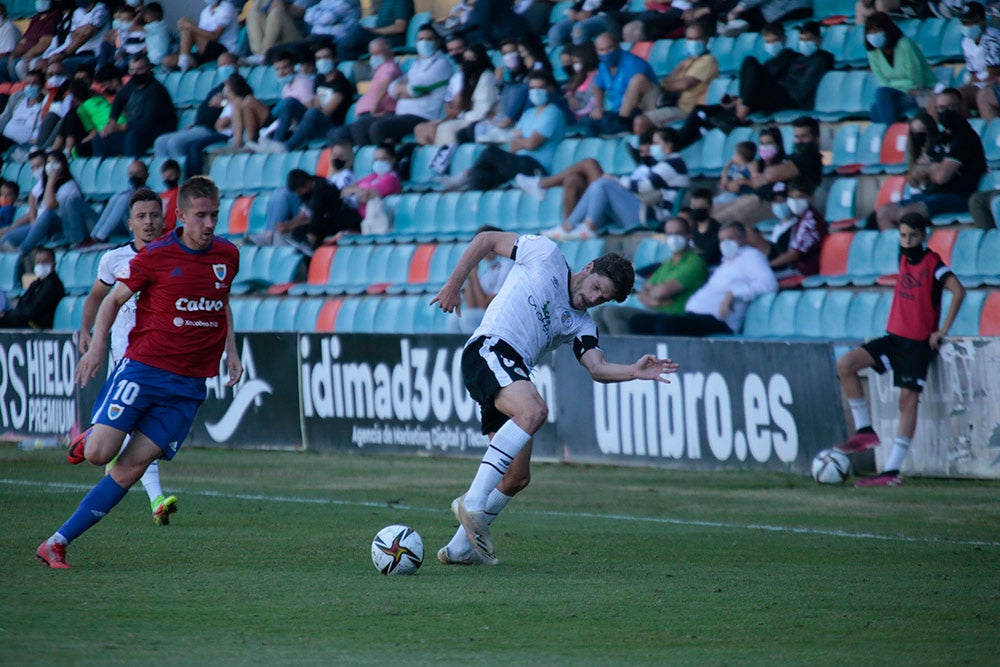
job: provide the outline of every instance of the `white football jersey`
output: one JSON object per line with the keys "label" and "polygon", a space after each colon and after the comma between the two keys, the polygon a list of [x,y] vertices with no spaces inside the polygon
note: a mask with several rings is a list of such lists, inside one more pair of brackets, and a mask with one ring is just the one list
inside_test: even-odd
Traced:
{"label": "white football jersey", "polygon": [[[101,259],[98,266],[97,277],[102,283],[113,287],[118,279],[128,276],[129,262],[138,254],[131,242],[107,251]],[[111,329],[111,349],[113,360],[116,362],[123,357],[128,343],[128,336],[135,324],[137,293],[121,307]]]}
{"label": "white football jersey", "polygon": [[[570,268],[558,247],[551,239],[533,235],[520,235],[515,243],[514,264],[495,297],[487,309],[481,323],[472,336],[497,336],[513,347],[522,357],[529,370],[545,354],[570,341],[580,340],[578,355],[596,345],[597,331],[595,323],[586,311],[573,309],[570,302],[569,285]],[[593,337],[587,344],[583,337]]]}

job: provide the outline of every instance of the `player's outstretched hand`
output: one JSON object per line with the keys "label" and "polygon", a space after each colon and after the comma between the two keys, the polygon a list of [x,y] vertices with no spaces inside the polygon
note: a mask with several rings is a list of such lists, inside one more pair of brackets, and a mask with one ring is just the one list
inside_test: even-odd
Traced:
{"label": "player's outstretched hand", "polygon": [[436,302],[444,313],[449,313],[454,312],[461,318],[461,287],[457,288],[451,287],[450,283],[446,283],[429,303],[432,307]]}
{"label": "player's outstretched hand", "polygon": [[81,388],[85,387],[88,381],[96,376],[102,364],[102,355],[95,348],[91,348],[83,355],[77,363],[74,376],[76,381]]}
{"label": "player's outstretched hand", "polygon": [[669,380],[663,376],[667,374],[676,373],[680,366],[671,359],[659,359],[655,355],[647,354],[636,361],[633,365],[636,371],[636,377],[639,379],[657,380],[669,384]]}
{"label": "player's outstretched hand", "polygon": [[244,371],[239,354],[226,354],[226,364],[229,376],[226,386],[231,387],[235,385],[240,379]]}

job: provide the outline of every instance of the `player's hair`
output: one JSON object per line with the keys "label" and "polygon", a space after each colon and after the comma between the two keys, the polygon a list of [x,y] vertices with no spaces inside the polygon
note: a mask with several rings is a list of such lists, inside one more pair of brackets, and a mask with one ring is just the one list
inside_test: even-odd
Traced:
{"label": "player's hair", "polygon": [[926,236],[928,226],[930,222],[926,216],[919,212],[909,212],[900,217],[898,222],[898,226],[906,226],[916,231],[919,231],[922,235]]}
{"label": "player's hair", "polygon": [[131,196],[129,200],[129,209],[130,213],[136,203],[148,201],[154,201],[163,204],[160,196],[151,189],[147,187],[140,187]]}
{"label": "player's hair", "polygon": [[735,152],[746,162],[752,162],[756,156],[757,150],[757,146],[755,142],[751,141],[741,141],[735,145]]}
{"label": "player's hair", "polygon": [[205,198],[218,202],[220,198],[219,190],[213,180],[205,176],[193,176],[189,178],[180,186],[178,194],[178,208],[183,210],[190,206],[194,199]]}
{"label": "player's hair", "polygon": [[624,302],[632,290],[635,278],[635,271],[631,262],[621,254],[615,253],[608,253],[597,258],[593,262],[592,272],[610,279],[615,289],[612,298],[619,303]]}

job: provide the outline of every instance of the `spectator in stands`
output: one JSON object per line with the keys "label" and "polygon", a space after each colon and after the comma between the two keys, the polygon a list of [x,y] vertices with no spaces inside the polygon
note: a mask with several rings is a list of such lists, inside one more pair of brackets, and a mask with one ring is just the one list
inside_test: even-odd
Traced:
{"label": "spectator in stands", "polygon": [[162,162],[160,169],[161,181],[166,189],[160,193],[163,208],[164,232],[171,232],[176,227],[176,213],[178,205],[178,199],[181,170],[179,163],[171,158]]}
{"label": "spectator in stands", "polygon": [[550,171],[557,146],[565,135],[565,119],[561,110],[550,102],[556,87],[548,71],[538,70],[529,75],[529,97],[534,106],[522,115],[507,151],[490,144],[478,156],[470,169],[456,176],[443,179],[442,183],[448,190],[466,187],[477,190],[487,190],[495,188],[519,174],[544,174]]}
{"label": "spectator in stands", "polygon": [[659,227],[671,215],[681,190],[691,184],[682,155],[674,151],[673,144],[677,132],[671,128],[662,128],[654,131],[649,149],[653,164],[640,164],[630,175],[617,178],[610,176],[594,180],[587,188],[569,216],[559,225],[543,233],[553,239],[588,238],[606,231],[610,228],[627,232],[644,225]]}
{"label": "spectator in stands", "polygon": [[987,169],[983,145],[978,135],[964,116],[961,92],[949,87],[935,96],[938,123],[942,129],[933,139],[927,119],[919,117],[912,120],[910,137],[918,156],[914,159],[907,173],[908,184],[920,192],[897,203],[886,203],[868,217],[868,226],[884,230],[893,228],[901,217],[912,211],[930,219],[941,214],[968,212],[968,198],[977,190],[979,182]]}
{"label": "spectator in stands", "polygon": [[781,182],[775,184],[772,208],[776,223],[766,239],[755,228],[748,232],[749,243],[766,254],[777,279],[781,280],[789,277],[816,275],[819,271],[819,258],[823,239],[829,234],[822,214],[812,206],[813,184],[802,179],[794,179],[787,185]]}
{"label": "spectator in stands", "polygon": [[4,235],[4,244],[16,247],[23,259],[35,248],[56,238],[61,229],[63,241],[71,245],[79,244],[88,237],[98,216],[84,199],[82,192],[70,173],[68,161],[63,153],[53,150],[47,154],[42,180],[43,186],[36,217],[33,222],[15,227]]}
{"label": "spectator in stands", "polygon": [[647,61],[621,49],[618,37],[606,31],[596,38],[595,46],[600,62],[595,83],[595,105],[590,115],[591,133],[596,134],[615,134],[632,131],[635,116],[654,107],[658,95],[655,74]]}
{"label": "spectator in stands", "polygon": [[577,44],[595,40],[601,33],[610,33],[620,35],[623,22],[622,8],[627,4],[627,0],[577,0],[564,19],[554,24],[549,30],[547,43],[551,47],[564,45],[570,42]]}
{"label": "spectator in stands", "polygon": [[869,17],[865,24],[865,45],[868,55],[869,66],[881,85],[875,91],[871,109],[871,121],[878,123],[891,124],[908,112],[924,106],[937,79],[929,64],[917,45],[904,34],[888,15],[882,12],[876,12]]}
{"label": "spectator in stands", "polygon": [[123,5],[114,9],[111,27],[105,34],[98,48],[98,55],[95,67],[99,68],[106,64],[112,63],[121,68],[127,67],[128,58],[132,55],[145,51],[145,34],[141,23],[136,24],[137,14],[134,8],[128,5]]}
{"label": "spectator in stands", "polygon": [[777,291],[777,282],[765,255],[759,250],[748,244],[746,228],[739,222],[732,221],[723,224],[719,232],[720,243],[723,259],[719,267],[712,272],[706,283],[687,299],[684,314],[643,313],[632,317],[629,322],[630,333],[648,335],[705,336],[717,334],[732,334],[741,331],[747,307],[754,298]]}
{"label": "spectator in stands", "polygon": [[708,38],[703,27],[696,22],[685,28],[685,47],[687,56],[676,65],[669,75],[658,83],[662,92],[656,108],[636,116],[632,126],[634,134],[641,134],[655,127],[660,127],[691,114],[697,104],[703,104],[708,86],[719,74],[718,60],[708,52]]}
{"label": "spectator in stands", "polygon": [[418,58],[406,73],[389,84],[388,94],[396,100],[395,114],[377,118],[370,124],[367,143],[380,145],[390,141],[397,143],[421,122],[438,119],[443,116],[445,94],[453,71],[451,63],[441,49],[443,45],[441,39],[429,23],[418,30],[416,47]]}
{"label": "spectator in stands", "polygon": [[13,181],[4,181],[0,180],[0,230],[4,230],[12,226],[14,220],[14,216],[16,209],[16,203],[20,193],[20,189],[17,183]]}
{"label": "spectator in stands", "polygon": [[[476,330],[481,322],[487,307],[496,295],[514,264],[513,260],[490,251],[478,264],[475,270],[470,272],[463,289],[463,306],[460,317],[448,318],[448,332],[470,335]],[[477,229],[475,233],[503,231],[496,227],[485,225]]]}
{"label": "spectator in stands", "polygon": [[710,215],[712,204],[712,192],[707,188],[693,188],[686,213],[690,219],[692,240],[692,246],[711,269],[718,266],[722,259],[718,234],[721,227],[720,223]]}
{"label": "spectator in stands", "polygon": [[755,32],[760,31],[768,24],[776,24],[808,18],[813,16],[812,0],[740,0],[726,16],[726,23],[723,34],[727,36],[734,36],[747,31]]}
{"label": "spectator in stands", "polygon": [[487,117],[493,113],[499,101],[499,89],[493,71],[491,60],[485,46],[481,44],[474,44],[461,52],[459,60],[460,68],[452,78],[452,84],[449,84],[449,97],[445,105],[445,119],[426,121],[417,125],[414,130],[417,142],[426,145],[450,146],[459,143],[457,135],[459,131]]}
{"label": "spectator in stands", "polygon": [[464,34],[470,43],[480,43],[491,49],[507,39],[523,39],[527,37],[534,39],[538,37],[537,32],[533,34],[526,31],[526,26],[520,16],[522,12],[526,10],[522,3],[505,0],[473,0],[471,22],[473,27]]}
{"label": "spectator in stands", "polygon": [[[684,11],[680,7],[688,3],[677,3],[677,7],[670,2],[662,2],[658,0],[646,0],[643,11],[624,15],[625,24],[622,29],[622,35],[623,41],[632,43],[665,39],[685,27]],[[688,26],[695,22],[687,22]],[[705,26],[699,24],[704,31]]]}
{"label": "spectator in stands", "polygon": [[293,1],[279,0],[253,0],[246,16],[246,27],[249,46],[252,55],[247,59],[248,64],[253,65],[263,64],[266,52],[278,45],[302,40],[303,35],[297,22],[303,19],[311,0],[297,0]]}
{"label": "spectator in stands", "polygon": [[89,237],[90,242],[84,241],[81,245],[90,245],[94,242],[99,243],[106,243],[115,235],[127,236],[129,232],[128,224],[130,199],[137,190],[146,186],[149,174],[147,165],[140,160],[135,160],[128,166],[128,187],[114,194],[105,205],[101,214]]}
{"label": "spectator in stands", "polygon": [[295,62],[300,62],[308,58],[320,47],[328,47],[335,50],[346,36],[352,34],[361,16],[360,0],[319,0],[306,8],[303,20],[309,31],[307,37],[302,41],[287,43],[279,43],[267,52],[266,59],[270,62],[274,62],[280,52],[289,52]]}
{"label": "spectator in stands", "polygon": [[811,110],[814,106],[816,91],[823,76],[834,67],[834,55],[818,47],[822,40],[818,23],[811,21],[800,27],[800,42],[809,42],[817,44],[817,49],[808,55],[787,48],[784,28],[780,23],[768,24],[762,31],[766,51],[770,57],[762,64],[755,56],[747,56],[741,65],[739,97],[736,101],[735,112],[739,121],[745,121],[750,113],[757,111],[767,113],[791,109]]}
{"label": "spectator in stands", "polygon": [[261,129],[259,138],[248,142],[246,148],[259,152],[280,152],[284,147],[273,144],[269,139],[282,143],[288,140],[293,127],[313,104],[316,97],[316,79],[314,75],[307,73],[314,66],[311,53],[296,72],[293,56],[289,51],[281,50],[274,56],[274,69],[281,86],[280,99],[271,110],[269,120],[274,120]]}
{"label": "spectator in stands", "polygon": [[163,6],[158,2],[151,2],[142,6],[138,23],[142,23],[142,29],[145,34],[145,51],[153,66],[160,66],[164,58],[168,55],[171,37],[164,21]]}
{"label": "spectator in stands", "polygon": [[262,101],[255,97],[253,90],[242,76],[237,73],[229,76],[224,85],[223,92],[225,104],[215,124],[215,130],[229,137],[228,145],[220,149],[211,150],[220,154],[231,154],[246,150],[246,142],[255,141],[259,138],[261,129],[270,125],[273,121],[269,108]]}
{"label": "spectator in stands", "polygon": [[402,72],[394,58],[391,43],[386,39],[381,37],[372,40],[369,46],[369,61],[373,74],[368,89],[358,100],[355,105],[355,120],[351,123],[331,130],[327,135],[327,141],[331,146],[346,140],[358,145],[367,144],[371,125],[381,118],[392,115],[396,107],[396,99],[388,93],[389,85],[402,76]]}
{"label": "spectator in stands", "polygon": [[520,19],[524,37],[541,40],[546,36],[551,25],[552,4],[546,0],[521,0],[513,4],[513,10]]}
{"label": "spectator in stands", "polygon": [[[1000,104],[997,100],[998,86],[1000,82],[1000,30],[988,24],[983,4],[970,0],[962,7],[960,17],[963,37],[961,43],[966,68],[971,76],[971,81],[959,88],[965,107],[970,110],[978,110],[981,116],[987,119],[995,118],[1000,110]],[[933,97],[928,101],[927,110],[936,118],[935,101]]]}
{"label": "spectator in stands", "polygon": [[38,215],[44,190],[44,170],[46,158],[46,152],[38,149],[32,149],[27,157],[33,183],[28,195],[28,211],[19,218],[15,219],[10,226],[0,228],[0,246],[5,251],[16,250],[16,245],[7,240],[7,234],[15,230],[19,227],[30,225],[34,222]]}
{"label": "spectator in stands", "polygon": [[110,109],[110,119],[94,140],[94,154],[102,157],[121,156],[139,157],[152,147],[157,137],[168,132],[173,132],[177,126],[177,116],[173,101],[163,84],[154,78],[148,57],[141,53],[131,59],[129,65],[130,80],[116,95]]}
{"label": "spectator in stands", "polygon": [[413,0],[383,0],[379,5],[374,28],[363,27],[359,22],[337,45],[337,55],[342,60],[354,60],[360,57],[373,40],[380,38],[388,40],[390,49],[405,46],[409,24],[415,14]]}
{"label": "spectator in stands", "polygon": [[285,242],[299,249],[307,256],[312,256],[314,248],[326,237],[335,235],[343,229],[343,204],[339,190],[322,177],[312,176],[300,169],[294,169],[289,172],[287,179],[287,188],[301,200],[301,212],[289,222],[279,224],[274,231],[283,235]]}
{"label": "spectator in stands", "polygon": [[1000,196],[1000,190],[995,188],[988,190],[982,190],[977,192],[970,196],[968,204],[970,213],[972,215],[973,223],[976,227],[985,230],[996,229],[998,226],[992,211],[993,202]]}
{"label": "spectator in stands", "polygon": [[[220,55],[217,61],[218,76],[223,82],[208,91],[204,99],[200,102],[192,125],[182,130],[166,133],[158,137],[154,143],[154,152],[156,156],[162,158],[185,159],[185,166],[189,176],[200,175],[203,171],[203,149],[213,144],[227,141],[231,134],[231,108],[224,123],[224,129],[229,130],[229,135],[216,127],[223,112],[226,84],[231,76],[235,73],[237,60],[234,55],[227,52]],[[245,90],[250,88],[243,79]]]}
{"label": "spectator in stands", "polygon": [[594,83],[597,75],[599,63],[594,45],[588,42],[583,44],[567,46],[563,51],[569,58],[569,69],[566,73],[570,77],[563,87],[564,95],[567,105],[578,122],[584,122],[595,106]]}
{"label": "spectator in stands", "polygon": [[346,221],[342,224],[345,229],[354,229],[355,223],[360,229],[360,223],[366,217],[368,204],[375,199],[381,199],[402,192],[402,182],[398,173],[398,158],[392,144],[384,144],[376,147],[371,173],[361,178],[353,184],[340,188],[347,207],[356,209],[357,213],[356,219],[349,211],[345,210]]}
{"label": "spectator in stands", "polygon": [[814,118],[803,116],[792,121],[794,154],[785,158],[783,152],[781,134],[776,128],[771,131],[762,131],[759,140],[759,151],[763,161],[760,175],[752,183],[757,189],[756,194],[739,196],[735,201],[713,208],[713,215],[722,223],[734,220],[752,224],[771,217],[770,201],[775,183],[801,177],[817,188],[822,182],[823,171],[822,156],[819,150],[819,124]]}
{"label": "spectator in stands", "polygon": [[237,49],[238,32],[239,28],[237,21],[238,9],[228,0],[205,1],[206,7],[201,11],[197,24],[188,17],[179,18],[177,26],[180,38],[180,53],[172,53],[162,58],[162,65],[167,68],[178,68],[183,72],[216,60],[224,52],[236,53]]}
{"label": "spectator in stands", "polygon": [[756,160],[757,146],[753,141],[743,141],[736,144],[733,155],[723,168],[719,183],[719,194],[714,197],[712,201],[714,205],[722,205],[736,200],[739,196],[753,194],[753,179],[760,174],[760,169]]}
{"label": "spectator in stands", "polygon": [[[696,250],[692,248],[689,222],[681,218],[676,217],[668,219],[664,227],[666,245],[671,255],[653,271],[638,292],[638,298],[643,308],[627,306],[606,305],[592,312],[600,332],[608,334],[631,334],[630,321],[634,316],[647,313],[656,313],[684,315],[686,303],[691,296],[707,282],[709,273],[707,265]],[[638,275],[646,267],[636,267]]]}
{"label": "spectator in stands", "polygon": [[274,152],[284,152],[299,149],[311,140],[324,137],[332,128],[344,126],[347,113],[356,94],[356,88],[344,74],[337,67],[334,58],[334,49],[328,46],[322,46],[316,52],[316,61],[317,74],[314,81],[315,96],[307,109],[294,96],[283,101],[283,107],[291,110],[288,115],[294,117],[301,111],[301,115],[294,130],[286,139],[281,139],[284,133],[283,126],[278,127],[271,139],[263,139],[258,142],[264,149]]}
{"label": "spectator in stands", "polygon": [[19,29],[13,22],[9,20],[8,11],[6,4],[0,2],[0,60],[9,58],[22,39],[22,35]]}
{"label": "spectator in stands", "polygon": [[0,312],[0,328],[18,328],[51,329],[58,304],[65,295],[65,288],[55,269],[56,261],[54,250],[47,248],[38,248],[34,254],[34,279],[17,301],[14,308]]}
{"label": "spectator in stands", "polygon": [[[880,444],[880,439],[874,431],[859,372],[869,367],[880,375],[892,367],[894,385],[900,388],[899,401],[900,415],[892,448],[880,476],[858,479],[857,487],[898,486],[903,482],[900,472],[916,429],[920,393],[924,387],[928,369],[956,318],[966,293],[963,286],[937,253],[924,247],[929,219],[912,210],[899,219],[899,237],[900,249],[899,272],[886,326],[887,336],[869,341],[840,357],[837,362],[837,372],[851,411],[856,431],[845,443],[834,447],[843,453],[863,452]],[[943,290],[950,290],[952,298],[947,314],[940,323]]]}
{"label": "spectator in stands", "polygon": [[11,52],[5,56],[0,55],[0,83],[12,82],[20,80],[34,59],[46,51],[53,41],[63,11],[54,7],[52,0],[37,0],[35,4],[36,13],[32,16],[23,36]]}
{"label": "spectator in stands", "polygon": [[[53,41],[42,55],[46,60],[56,56],[61,58],[67,70],[74,71],[80,64],[96,62],[99,48],[106,32],[110,29],[111,15],[105,3],[92,0],[78,0],[75,7],[68,16],[68,33],[66,29],[66,17],[59,23]],[[67,3],[63,5],[68,9],[71,5]]]}
{"label": "spectator in stands", "polygon": [[509,140],[513,127],[520,118],[528,104],[528,76],[532,70],[521,55],[520,46],[514,39],[502,42],[500,48],[502,63],[496,70],[496,76],[500,89],[498,113],[493,117],[475,124],[459,132],[458,137],[463,142],[502,143]]}
{"label": "spectator in stands", "polygon": [[31,70],[25,79],[25,88],[11,95],[0,117],[0,155],[14,147],[26,147],[38,142],[45,99],[44,85],[46,77],[40,70]]}

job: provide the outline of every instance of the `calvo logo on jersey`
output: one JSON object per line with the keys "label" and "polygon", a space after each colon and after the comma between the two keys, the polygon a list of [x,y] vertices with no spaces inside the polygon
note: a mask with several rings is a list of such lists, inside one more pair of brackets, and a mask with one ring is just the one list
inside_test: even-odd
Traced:
{"label": "calvo logo on jersey", "polygon": [[214,274],[219,281],[223,281],[227,274],[227,268],[226,264],[220,264],[213,264],[212,266]]}

